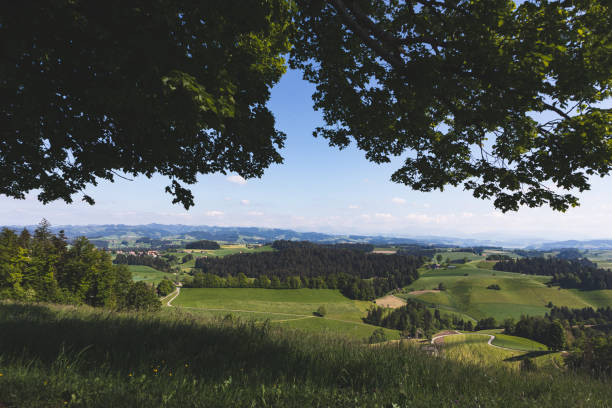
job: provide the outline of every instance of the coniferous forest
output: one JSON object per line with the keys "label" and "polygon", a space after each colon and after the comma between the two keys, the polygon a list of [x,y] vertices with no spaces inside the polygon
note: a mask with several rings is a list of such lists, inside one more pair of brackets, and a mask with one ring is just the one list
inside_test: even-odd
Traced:
{"label": "coniferous forest", "polygon": [[587,290],[612,289],[612,271],[600,268],[594,263],[587,259],[575,259],[569,260],[557,258],[532,257],[513,260],[503,260],[495,263],[494,270],[521,273],[531,275],[544,275],[552,277],[551,284],[558,284],[563,288],[575,288]]}
{"label": "coniferous forest", "polygon": [[[247,254],[239,254],[218,258],[210,257],[197,259],[195,265],[203,272],[194,274],[193,280],[184,286],[191,287],[245,287],[284,288],[293,289],[301,287],[339,289],[349,298],[354,299],[370,300],[393,289],[406,286],[418,278],[417,268],[423,264],[423,258],[405,255],[370,254],[364,252],[360,245],[353,249],[348,246],[320,245],[304,242],[276,241],[271,245],[278,251]],[[256,278],[252,283],[246,278]]]}
{"label": "coniferous forest", "polygon": [[55,235],[50,232],[49,223],[43,220],[31,235],[26,228],[19,234],[5,227],[0,233],[0,299],[11,299],[23,301],[48,302],[100,306],[116,309],[140,309],[157,310],[161,306],[154,291],[142,282],[132,283],[132,275],[125,265],[113,265],[109,253],[97,249],[84,237],[77,238],[69,245],[62,231]]}

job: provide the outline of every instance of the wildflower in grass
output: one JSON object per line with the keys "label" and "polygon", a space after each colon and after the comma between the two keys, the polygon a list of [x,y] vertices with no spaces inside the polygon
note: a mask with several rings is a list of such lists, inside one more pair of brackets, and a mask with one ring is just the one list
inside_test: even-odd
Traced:
{"label": "wildflower in grass", "polygon": [[0,373],[0,377],[4,376],[3,375],[3,373]]}
{"label": "wildflower in grass", "polygon": [[157,373],[158,371],[157,367],[156,369],[155,367],[153,370],[154,373]]}
{"label": "wildflower in grass", "polygon": [[189,364],[185,364],[185,367],[188,368],[189,366]]}

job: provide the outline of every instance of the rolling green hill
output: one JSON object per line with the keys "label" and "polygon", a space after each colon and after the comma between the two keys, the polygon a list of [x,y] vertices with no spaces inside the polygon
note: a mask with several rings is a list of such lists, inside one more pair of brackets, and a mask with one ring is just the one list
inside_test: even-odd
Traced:
{"label": "rolling green hill", "polygon": [[135,281],[143,281],[149,283],[156,284],[160,282],[163,278],[175,279],[175,275],[171,273],[162,272],[148,266],[142,265],[128,265],[128,269],[132,272],[132,279]]}
{"label": "rolling green hill", "polygon": [[[338,290],[324,289],[300,289],[286,290],[243,288],[186,288],[181,290],[180,294],[171,304],[176,307],[189,308],[189,311],[204,315],[217,316],[224,316],[230,313],[236,316],[248,319],[263,320],[268,319],[273,323],[280,324],[284,326],[312,331],[329,331],[343,333],[355,338],[363,339],[369,336],[378,327],[365,324],[361,320],[366,314],[367,308],[371,306],[371,302],[352,300],[345,297]],[[327,314],[324,318],[316,317],[313,313],[321,306],[325,306]],[[391,339],[396,339],[400,336],[397,331],[385,329],[387,336]]]}
{"label": "rolling green hill", "polygon": [[[593,307],[603,307],[612,305],[612,290],[584,291],[573,289],[562,289],[545,285],[551,278],[544,276],[525,275],[478,268],[479,261],[473,261],[463,265],[459,265],[451,269],[423,270],[419,279],[404,289],[398,296],[406,298],[413,298],[431,305],[437,305],[443,310],[449,310],[464,313],[477,319],[491,316],[499,321],[509,317],[517,319],[523,314],[534,315],[544,315],[548,309],[544,306],[550,301],[557,306],[566,306],[574,308]],[[436,289],[440,282],[448,289],[442,292],[413,295],[409,292]],[[498,284],[502,290],[486,289],[491,284]]]}

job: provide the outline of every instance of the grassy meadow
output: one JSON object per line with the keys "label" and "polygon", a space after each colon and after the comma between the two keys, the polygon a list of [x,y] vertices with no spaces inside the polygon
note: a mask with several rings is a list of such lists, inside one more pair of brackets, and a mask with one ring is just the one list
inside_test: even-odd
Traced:
{"label": "grassy meadow", "polygon": [[[611,383],[559,370],[540,370],[518,373],[502,365],[429,356],[418,348],[397,343],[380,347],[369,347],[360,342],[330,334],[288,329],[264,324],[208,319],[183,309],[167,308],[167,312],[158,315],[121,313],[83,307],[0,303],[0,405],[4,407],[215,407],[219,406],[280,407],[329,406],[338,407],[444,407],[467,406],[506,407],[606,407],[612,399]],[[458,345],[448,352],[458,353],[462,346]]]}
{"label": "grassy meadow", "polygon": [[128,268],[132,274],[132,279],[135,281],[142,281],[153,284],[157,284],[164,278],[174,279],[177,277],[172,273],[168,273],[157,270],[148,266],[142,265],[128,265]]}
{"label": "grassy meadow", "polygon": [[503,367],[515,370],[519,368],[520,363],[523,358],[530,357],[537,366],[552,371],[558,370],[558,366],[562,366],[562,359],[560,353],[547,352],[545,347],[539,343],[518,337],[495,334],[496,338],[493,342],[495,346],[512,348],[520,347],[524,349],[510,350],[492,347],[488,344],[489,336],[476,333],[472,334],[465,334],[446,336],[442,344],[443,353],[445,357],[461,363]]}
{"label": "grassy meadow", "polygon": [[[566,306],[574,308],[593,307],[593,308],[609,306],[612,302],[612,290],[584,291],[573,289],[561,289],[557,287],[546,287],[550,277],[528,275],[490,270],[479,267],[481,261],[476,260],[452,269],[422,269],[421,277],[396,296],[416,299],[431,305],[437,305],[442,310],[448,310],[463,313],[476,319],[492,316],[499,321],[509,317],[517,319],[523,314],[534,315],[544,315],[548,310],[545,306],[549,301],[558,306]],[[408,292],[437,288],[439,283],[443,283],[447,290],[436,293],[425,293],[411,296]],[[498,284],[502,290],[486,289],[491,284]]]}
{"label": "grassy meadow", "polygon": [[[362,319],[366,314],[368,308],[372,306],[372,302],[353,300],[347,298],[337,290],[325,289],[295,289],[289,290],[246,288],[186,288],[180,290],[180,295],[171,302],[172,306],[186,308],[190,311],[209,316],[224,316],[230,313],[235,316],[248,319],[263,320],[269,319],[273,323],[292,328],[297,328],[312,331],[330,331],[344,334],[354,338],[362,339],[370,336],[375,326],[364,324]],[[327,313],[325,317],[318,317],[313,313],[321,306],[325,306]],[[400,336],[397,331],[385,329],[389,339],[396,339]]]}

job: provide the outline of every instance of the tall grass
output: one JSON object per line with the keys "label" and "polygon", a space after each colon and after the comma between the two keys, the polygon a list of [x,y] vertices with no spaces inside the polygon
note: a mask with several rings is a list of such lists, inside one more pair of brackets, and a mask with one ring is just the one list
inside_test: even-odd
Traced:
{"label": "tall grass", "polygon": [[269,325],[239,321],[205,320],[178,310],[170,315],[131,314],[61,306],[0,303],[0,407],[159,407],[273,406],[292,407],[319,406],[409,406],[413,407],[500,406],[543,406],[604,407],[612,398],[611,384],[561,372],[516,374],[507,370],[454,362],[449,359],[430,357],[416,348],[397,345],[372,348],[358,342],[338,337],[277,328]]}

